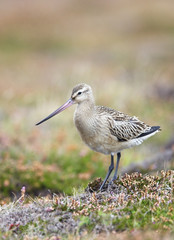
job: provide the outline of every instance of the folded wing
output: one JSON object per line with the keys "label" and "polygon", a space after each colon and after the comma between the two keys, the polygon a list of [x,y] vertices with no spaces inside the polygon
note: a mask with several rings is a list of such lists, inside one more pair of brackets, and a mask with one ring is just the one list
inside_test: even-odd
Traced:
{"label": "folded wing", "polygon": [[154,126],[152,127],[139,120],[138,118],[134,116],[132,117],[128,115],[118,111],[114,110],[110,108],[106,108],[106,107],[101,106],[97,109],[101,112],[107,112],[107,115],[109,112],[110,117],[108,117],[108,121],[109,127],[111,134],[117,137],[119,141],[126,141],[137,138],[143,137],[152,133],[156,131],[161,128],[158,126]]}

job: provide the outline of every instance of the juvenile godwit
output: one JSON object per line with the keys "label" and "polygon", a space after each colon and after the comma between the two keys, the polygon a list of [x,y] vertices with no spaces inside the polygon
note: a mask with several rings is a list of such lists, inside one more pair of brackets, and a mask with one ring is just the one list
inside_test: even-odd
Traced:
{"label": "juvenile godwit", "polygon": [[71,98],[63,105],[55,111],[41,121],[35,125],[38,125],[51,118],[64,110],[74,104],[78,104],[77,105],[74,115],[74,121],[77,128],[83,141],[93,150],[107,155],[110,154],[111,156],[111,163],[108,170],[107,174],[100,188],[101,191],[114,168],[114,154],[117,154],[117,161],[114,175],[112,181],[117,178],[117,173],[122,150],[128,148],[141,144],[144,140],[150,137],[156,133],[160,130],[160,126],[150,126],[141,121],[135,116],[132,117],[119,111],[114,110],[110,108],[102,106],[96,106],[95,103],[91,87],[89,85],[82,83],[74,87],[72,91]]}

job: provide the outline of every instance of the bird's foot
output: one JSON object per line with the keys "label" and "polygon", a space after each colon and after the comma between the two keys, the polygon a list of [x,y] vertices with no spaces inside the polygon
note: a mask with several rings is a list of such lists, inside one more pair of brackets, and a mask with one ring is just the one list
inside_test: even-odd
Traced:
{"label": "bird's foot", "polygon": [[116,178],[112,178],[109,182],[108,186],[110,186],[114,183],[115,185],[115,181],[119,178],[118,177]]}

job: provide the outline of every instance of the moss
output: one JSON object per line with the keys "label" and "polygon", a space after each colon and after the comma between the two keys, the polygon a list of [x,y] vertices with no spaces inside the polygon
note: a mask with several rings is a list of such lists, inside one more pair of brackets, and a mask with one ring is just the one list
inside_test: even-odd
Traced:
{"label": "moss", "polygon": [[94,228],[96,223],[93,223],[95,222],[90,220],[92,219],[88,216],[81,216],[79,220],[79,232],[83,231],[83,229],[87,230],[89,234],[90,233],[91,233]]}

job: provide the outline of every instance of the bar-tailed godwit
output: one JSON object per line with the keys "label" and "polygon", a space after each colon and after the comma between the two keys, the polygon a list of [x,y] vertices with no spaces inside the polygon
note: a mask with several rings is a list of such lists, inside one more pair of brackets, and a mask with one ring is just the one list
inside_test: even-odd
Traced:
{"label": "bar-tailed godwit", "polygon": [[77,128],[83,141],[93,150],[107,155],[111,155],[111,163],[108,170],[107,174],[100,188],[101,191],[114,168],[114,154],[117,154],[117,161],[114,175],[112,179],[114,181],[117,177],[117,173],[122,150],[133,147],[142,143],[143,141],[157,133],[161,128],[158,126],[150,126],[139,120],[137,117],[128,115],[110,108],[102,106],[96,106],[91,87],[89,85],[82,83],[74,87],[72,91],[71,98],[67,102],[41,121],[35,125],[38,125],[49,119],[74,104],[78,104],[77,105],[74,115],[74,121]]}

